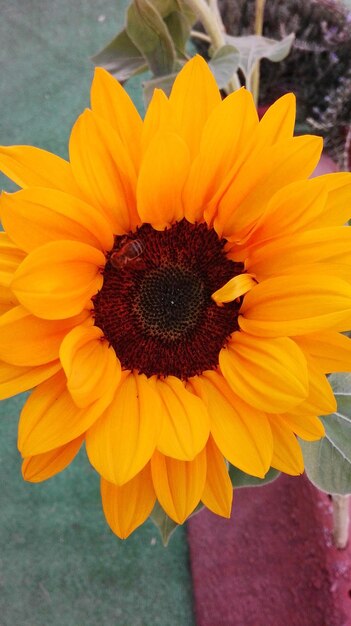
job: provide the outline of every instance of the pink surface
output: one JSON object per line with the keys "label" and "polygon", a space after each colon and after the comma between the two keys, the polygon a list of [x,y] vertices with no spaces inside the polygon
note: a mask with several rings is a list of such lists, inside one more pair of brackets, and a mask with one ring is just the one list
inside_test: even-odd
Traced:
{"label": "pink surface", "polygon": [[329,173],[334,173],[338,171],[337,165],[336,164],[327,154],[323,153],[317,166],[314,172],[313,173],[312,177],[314,177]]}
{"label": "pink surface", "polygon": [[188,532],[194,589],[195,616],[197,626],[351,626],[351,548],[339,552],[332,545],[331,533],[332,523],[332,512],[330,499],[319,491],[304,477],[294,477],[281,476],[277,481],[264,487],[236,490],[231,521],[220,518],[207,511],[203,511],[188,522]]}

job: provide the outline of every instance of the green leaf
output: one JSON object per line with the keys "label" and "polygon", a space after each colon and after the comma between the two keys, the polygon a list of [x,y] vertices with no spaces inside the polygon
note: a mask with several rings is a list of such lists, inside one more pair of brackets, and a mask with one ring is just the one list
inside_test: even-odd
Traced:
{"label": "green leaf", "polygon": [[[165,512],[157,501],[156,502],[154,508],[150,516],[150,518],[155,525],[158,529],[160,533],[162,540],[164,546],[167,546],[171,537],[179,525],[170,518]],[[194,516],[201,511],[205,506],[200,502],[195,509],[188,519]]]}
{"label": "green leaf", "polygon": [[169,96],[174,81],[177,76],[177,73],[173,73],[168,75],[155,78],[144,82],[143,85],[143,92],[145,104],[147,106],[151,100],[154,90],[158,88],[163,90],[167,96]]}
{"label": "green leaf", "polygon": [[229,45],[224,45],[215,52],[208,64],[213,74],[220,89],[225,88],[234,73],[238,69],[240,57],[239,51],[233,46]]}
{"label": "green leaf", "polygon": [[256,64],[260,59],[265,58],[275,62],[281,61],[289,54],[294,38],[293,32],[279,41],[256,35],[252,35],[237,37],[226,35],[226,39],[227,43],[235,47],[239,52],[240,56],[239,65],[245,77],[246,82],[246,86],[249,90],[251,82],[252,73],[255,68]]}
{"label": "green leaf", "polygon": [[134,44],[145,58],[151,70],[155,76],[160,76],[169,74],[173,72],[175,67],[176,54],[174,45],[172,39],[165,23],[161,15],[151,3],[150,0],[133,0],[127,12],[127,33]]}
{"label": "green leaf", "polygon": [[189,38],[190,34],[191,27],[189,23],[184,14],[177,11],[174,11],[164,18],[165,22],[177,52],[181,54],[181,55],[185,55],[186,44]]}
{"label": "green leaf", "polygon": [[274,481],[280,475],[280,471],[273,469],[275,468],[270,468],[266,475],[263,479],[258,478],[245,473],[230,464],[229,469],[229,474],[234,488],[253,487],[259,486],[263,486],[269,483]]}
{"label": "green leaf", "polygon": [[160,15],[164,18],[174,11],[178,9],[176,0],[149,0],[150,3]]}
{"label": "green leaf", "polygon": [[175,531],[179,525],[170,518],[169,517],[162,508],[157,501],[150,516],[150,518],[158,529],[160,533],[163,544],[165,547],[168,545],[170,538]]}
{"label": "green leaf", "polygon": [[[190,28],[196,23],[198,18],[196,14],[194,12],[189,6],[187,0],[174,0],[175,2],[177,12],[178,11],[185,17],[188,23]],[[160,0],[161,2],[164,0]]]}
{"label": "green leaf", "polygon": [[197,15],[191,10],[188,4],[187,0],[149,0],[156,10],[165,18],[175,11],[179,12],[184,16],[188,23],[190,28],[197,20]]}
{"label": "green leaf", "polygon": [[147,67],[145,60],[126,32],[127,31],[121,31],[107,46],[94,56],[92,57],[92,61],[97,65],[103,67],[114,75],[118,80],[123,81],[141,72],[146,71]]}
{"label": "green leaf", "polygon": [[304,457],[306,474],[313,484],[323,491],[333,494],[351,494],[351,374],[333,374],[328,378],[333,388],[337,402],[337,412],[320,418],[325,427],[326,435],[323,439],[313,442],[300,441]]}

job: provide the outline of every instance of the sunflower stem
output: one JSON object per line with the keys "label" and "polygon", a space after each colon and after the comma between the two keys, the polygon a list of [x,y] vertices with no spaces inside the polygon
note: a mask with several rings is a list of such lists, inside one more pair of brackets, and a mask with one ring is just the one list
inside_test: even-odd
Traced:
{"label": "sunflower stem", "polygon": [[349,505],[350,501],[348,495],[332,495],[333,509],[333,536],[334,544],[337,549],[345,549],[348,543],[349,535],[349,526],[350,518]]}
{"label": "sunflower stem", "polygon": [[204,41],[208,43],[211,43],[211,40],[209,36],[202,32],[195,30],[191,30],[190,34],[191,36],[191,37]]}
{"label": "sunflower stem", "polygon": [[[263,23],[265,3],[266,0],[256,0],[255,5],[255,18],[254,31],[256,35],[262,35],[263,29]],[[260,63],[258,60],[252,74],[252,94],[257,107],[259,96],[260,70]]]}
{"label": "sunflower stem", "polygon": [[211,11],[215,20],[216,20],[218,26],[221,31],[221,32],[225,33],[225,29],[221,16],[217,0],[208,0],[208,4]]}
{"label": "sunflower stem", "polygon": [[203,25],[211,40],[214,50],[217,50],[225,45],[225,41],[223,31],[219,25],[217,16],[215,16],[209,5],[203,0],[186,0],[187,3],[194,12]]}
{"label": "sunflower stem", "polygon": [[[186,2],[196,15],[202,24],[210,39],[214,53],[226,44],[225,34],[225,30],[218,7],[217,0],[209,0],[209,4],[204,0],[186,0]],[[230,92],[239,89],[241,86],[238,76],[235,72],[228,84],[226,91]]]}

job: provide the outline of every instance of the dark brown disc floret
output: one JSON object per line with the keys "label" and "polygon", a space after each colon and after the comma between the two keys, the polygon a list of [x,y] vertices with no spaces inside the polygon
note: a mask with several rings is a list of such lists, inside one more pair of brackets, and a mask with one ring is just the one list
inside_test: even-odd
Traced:
{"label": "dark brown disc floret", "polygon": [[211,295],[233,277],[243,272],[243,265],[229,260],[224,251],[225,240],[220,240],[215,231],[204,224],[190,224],[185,219],[166,230],[158,231],[146,223],[129,236],[116,236],[113,250],[108,253],[103,275],[104,279],[102,289],[93,299],[95,324],[101,328],[106,338],[113,347],[124,369],[136,370],[149,376],[155,375],[164,376],[172,375],[185,379],[217,366],[219,353],[231,334],[238,329],[237,316],[240,303],[234,302],[219,306],[211,299]]}

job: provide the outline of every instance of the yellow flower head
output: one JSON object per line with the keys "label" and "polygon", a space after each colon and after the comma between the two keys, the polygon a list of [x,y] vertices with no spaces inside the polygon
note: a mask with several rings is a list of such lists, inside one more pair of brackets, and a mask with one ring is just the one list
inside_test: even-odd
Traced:
{"label": "yellow flower head", "polygon": [[351,369],[350,340],[338,332],[351,328],[351,231],[343,225],[351,214],[351,183],[349,174],[331,174],[308,180],[320,157],[321,139],[313,136],[293,137],[295,102],[291,93],[277,101],[259,122],[251,94],[242,88],[222,101],[209,68],[198,56],[179,73],[169,98],[156,89],[143,122],[123,88],[105,71],[97,68],[91,90],[91,107],[78,118],[69,140],[70,163],[40,149],[23,146],[0,148],[0,166],[23,190],[1,196],[0,273],[0,393],[2,398],[35,387],[22,412],[19,427],[19,448],[24,458],[23,475],[29,481],[42,481],[68,466],[84,440],[89,460],[100,475],[104,513],[114,533],[125,538],[148,517],[157,499],[170,518],[181,524],[201,501],[213,512],[229,517],[233,495],[226,460],[243,471],[262,478],[271,466],[294,475],[303,472],[303,461],[296,435],[310,441],[323,436],[323,427],[317,416],[335,411],[335,400],[325,373]]}

